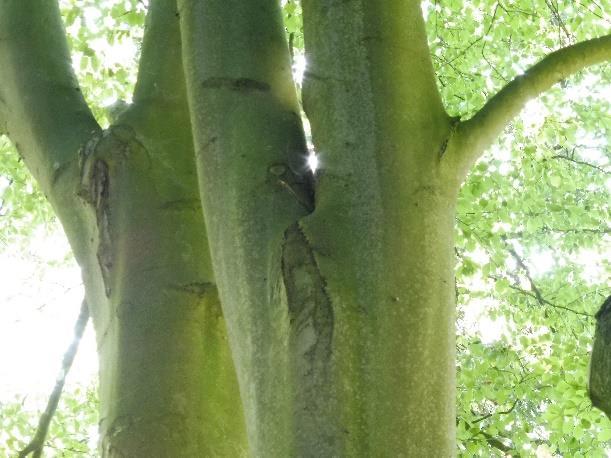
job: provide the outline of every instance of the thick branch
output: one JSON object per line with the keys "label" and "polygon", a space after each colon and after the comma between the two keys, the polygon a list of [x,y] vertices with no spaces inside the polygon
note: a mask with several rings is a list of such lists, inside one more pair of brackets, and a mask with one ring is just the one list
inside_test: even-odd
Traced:
{"label": "thick branch", "polygon": [[54,177],[58,171],[64,170],[67,163],[76,158],[78,148],[97,126],[95,121],[82,96],[71,66],[70,57],[57,2],[46,0],[34,0],[26,2],[19,0],[0,1],[0,132],[7,133],[24,158],[28,166],[46,193],[50,193]]}
{"label": "thick branch", "polygon": [[518,114],[528,101],[538,96],[556,83],[586,67],[607,61],[611,59],[611,34],[602,37],[590,40],[566,47],[550,54],[523,74],[518,76],[495,95],[470,119],[460,124],[452,141],[456,142],[452,152],[460,156],[456,158],[460,170],[466,171],[496,138],[510,121]]}
{"label": "thick branch", "polygon": [[[276,0],[221,0],[197,1],[179,0],[178,4],[181,25],[182,51],[202,198],[214,269],[239,381],[252,454],[256,456],[290,456],[306,454],[294,450],[300,439],[292,440],[291,428],[298,428],[305,413],[292,402],[293,385],[287,381],[289,374],[286,313],[287,305],[278,288],[282,281],[279,265],[280,250],[286,229],[312,209],[311,176],[305,165],[306,147],[291,70],[289,54],[279,4]],[[294,410],[295,420],[289,416]]]}
{"label": "thick branch", "polygon": [[[184,177],[192,177],[195,166],[195,159],[181,53],[180,18],[175,0],[152,0],[149,4],[138,74],[132,105],[113,122],[117,124],[127,124],[146,137],[147,149],[152,156],[162,159],[157,163],[160,173],[175,177],[176,184],[187,189],[196,190],[197,182],[186,183]],[[168,167],[167,171],[161,172],[163,167]],[[192,197],[198,199],[197,192]]]}
{"label": "thick branch", "polygon": [[137,82],[134,94],[134,103],[137,104],[141,101],[153,99],[167,102],[178,101],[184,104],[185,98],[184,78],[182,78],[182,69],[181,46],[179,22],[179,16],[175,0],[152,0],[150,4],[148,11]]}
{"label": "thick branch", "polygon": [[83,334],[87,323],[89,319],[89,309],[87,303],[83,300],[79,315],[74,327],[74,337],[63,358],[62,367],[59,374],[54,388],[49,398],[47,406],[40,418],[37,430],[35,436],[30,442],[19,454],[19,458],[23,458],[31,454],[34,458],[38,458],[42,456],[42,452],[50,424],[59,402],[62,392],[66,377],[71,367],[75,357]]}

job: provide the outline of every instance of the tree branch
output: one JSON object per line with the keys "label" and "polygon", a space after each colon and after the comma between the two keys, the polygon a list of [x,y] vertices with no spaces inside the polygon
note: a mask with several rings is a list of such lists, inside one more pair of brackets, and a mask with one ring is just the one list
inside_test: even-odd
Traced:
{"label": "tree branch", "polygon": [[84,100],[72,69],[69,52],[57,1],[45,0],[34,0],[26,2],[15,0],[0,1],[0,131],[8,134],[45,193],[50,194],[58,171],[64,171],[67,164],[75,159],[80,146],[98,126]]}
{"label": "tree branch", "polygon": [[523,294],[534,298],[542,306],[549,306],[558,309],[567,311],[575,314],[592,318],[592,315],[588,313],[579,311],[568,307],[552,303],[544,297],[539,288],[535,283],[530,272],[530,270],[522,258],[508,242],[504,238],[508,251],[514,259],[519,268],[523,271],[530,285],[532,292],[525,290],[517,285],[508,284],[508,287]]}
{"label": "tree branch", "polygon": [[175,0],[151,0],[148,10],[137,81],[134,93],[134,104],[153,99],[157,101],[169,102],[176,101],[186,106],[185,86],[182,68],[181,45],[179,20],[179,15]]}
{"label": "tree branch", "polygon": [[[499,439],[492,435],[484,431],[481,431],[480,434],[484,436],[488,444],[493,447],[501,451],[506,453],[510,452],[514,450],[512,446],[507,445]],[[520,455],[513,454],[514,458],[515,457]]]}
{"label": "tree branch", "polygon": [[513,403],[507,410],[501,411],[496,411],[482,416],[472,421],[472,424],[475,424],[497,415],[506,415],[511,413],[515,408],[516,407],[519,400],[520,399],[516,398]]}
{"label": "tree branch", "polygon": [[588,162],[575,159],[574,154],[569,155],[559,154],[551,156],[551,159],[560,159],[564,160],[580,165],[592,168],[606,175],[611,175],[611,171],[609,171],[597,165]]}
{"label": "tree branch", "polygon": [[55,386],[49,398],[46,409],[40,417],[38,427],[33,439],[30,442],[18,455],[19,458],[24,458],[31,454],[35,458],[41,458],[44,446],[44,442],[46,438],[50,424],[58,405],[62,392],[66,377],[72,365],[81,339],[87,323],[89,319],[89,309],[87,303],[83,300],[78,318],[74,327],[74,338],[63,357],[62,366],[56,381]]}
{"label": "tree branch", "polygon": [[[487,443],[491,446],[501,451],[507,453],[515,450],[511,445],[506,444],[498,438],[489,433],[484,430],[480,430],[472,436],[471,440],[479,435],[483,436]],[[462,420],[470,429],[473,425],[467,421],[463,419]],[[511,456],[519,456],[518,454],[514,454]]]}
{"label": "tree branch", "polygon": [[523,260],[511,245],[507,244],[508,251],[512,256],[516,262],[519,268],[523,270],[528,280],[532,290],[537,300],[541,305],[545,305],[545,301],[539,289],[536,285],[530,273],[530,270]]}
{"label": "tree branch", "polygon": [[459,124],[452,139],[453,146],[449,154],[455,153],[458,169],[462,172],[466,173],[470,167],[496,138],[510,121],[518,114],[528,101],[538,96],[556,83],[586,67],[607,61],[611,59],[611,35],[608,35],[563,48],[550,54],[525,72],[515,78],[490,99],[472,118]]}
{"label": "tree branch", "polygon": [[[153,0],[149,3],[137,81],[133,96],[133,102],[113,123],[130,125],[144,137],[149,152],[155,156],[163,159],[158,162],[158,167],[163,167],[167,164],[171,164],[171,169],[166,170],[169,176],[192,176],[195,158],[181,51],[180,17],[175,0]],[[198,187],[195,181],[192,188]]]}

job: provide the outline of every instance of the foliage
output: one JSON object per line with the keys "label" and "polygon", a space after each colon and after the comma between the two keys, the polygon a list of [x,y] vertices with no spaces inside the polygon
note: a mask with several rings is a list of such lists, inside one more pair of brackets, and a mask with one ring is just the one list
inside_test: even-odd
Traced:
{"label": "foliage", "polygon": [[[64,393],[50,427],[45,446],[45,456],[52,457],[79,457],[83,458],[96,456],[96,444],[98,416],[97,409],[97,386],[77,387]],[[0,456],[15,456],[17,452],[25,447],[35,432],[40,414],[39,409],[27,407],[33,403],[25,396],[22,400],[17,400],[0,404]],[[38,406],[42,409],[46,403],[46,399],[42,399]]]}
{"label": "foliage", "polygon": [[[611,427],[604,415],[591,407],[586,390],[589,355],[594,328],[593,315],[608,294],[609,248],[609,190],[611,171],[608,152],[611,124],[606,122],[611,104],[598,82],[610,76],[611,68],[606,67],[588,70],[557,87],[529,106],[473,170],[460,195],[457,220],[457,296],[459,320],[458,355],[458,436],[460,453],[471,456],[533,455],[537,449],[561,456],[602,456],[611,444]],[[440,89],[452,114],[466,118],[506,82],[540,58],[559,47],[605,33],[611,22],[597,2],[558,2],[543,0],[532,2],[453,1],[429,4],[428,28]]]}
{"label": "foliage", "polygon": [[[588,359],[594,326],[593,315],[611,289],[605,282],[609,272],[609,191],[611,184],[608,140],[611,136],[610,102],[600,83],[611,80],[609,65],[585,71],[554,89],[528,107],[473,170],[460,195],[457,216],[457,255],[456,288],[458,307],[458,448],[464,456],[534,455],[536,450],[560,456],[602,456],[611,445],[611,426],[601,413],[592,409],[586,391]],[[485,0],[430,2],[423,3],[440,91],[451,114],[467,118],[492,94],[551,50],[607,32],[611,19],[597,2],[560,0]],[[128,100],[135,81],[136,50],[141,39],[145,4],[139,1],[62,0],[62,6],[80,82],[99,122],[107,124],[105,108],[120,99]],[[0,144],[0,233],[7,241],[50,219],[52,213],[5,139]],[[61,414],[65,426],[50,433],[54,446],[85,447],[80,440],[89,428],[79,426],[95,419],[91,402],[77,416],[82,396],[65,399]],[[1,431],[16,431],[14,440],[25,442],[36,419],[18,410],[16,405],[2,406]],[[288,37],[295,53],[302,53],[301,8],[296,0],[283,1]],[[122,60],[110,58],[109,46],[134,52],[132,57]],[[5,437],[0,443],[0,452],[11,446]]]}

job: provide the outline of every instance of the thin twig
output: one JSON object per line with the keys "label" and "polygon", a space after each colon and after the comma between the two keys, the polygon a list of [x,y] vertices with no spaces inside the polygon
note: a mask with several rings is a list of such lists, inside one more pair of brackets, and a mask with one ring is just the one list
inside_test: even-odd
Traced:
{"label": "thin twig", "polygon": [[535,298],[540,305],[560,309],[571,312],[575,314],[585,316],[592,319],[592,315],[588,313],[575,310],[568,307],[555,304],[544,298],[543,294],[534,281],[528,267],[523,259],[507,241],[507,237],[502,237],[507,247],[508,252],[510,253],[515,260],[518,266],[524,273],[529,282],[532,292],[523,289],[516,285],[509,284],[510,288],[532,297]]}
{"label": "thin twig", "polygon": [[496,19],[497,13],[499,7],[499,3],[497,3],[494,10],[491,21],[484,34],[481,35],[477,38],[471,42],[455,56],[449,60],[446,60],[445,64],[441,65],[440,68],[443,68],[444,65],[449,65],[467,53],[467,51],[484,38],[487,37]]}
{"label": "thin twig", "polygon": [[575,159],[573,157],[561,154],[557,155],[551,156],[551,159],[561,159],[569,161],[574,163],[577,164],[589,167],[601,172],[602,173],[607,175],[611,175],[611,171],[606,170],[603,168],[597,165],[588,162]]}
{"label": "thin twig", "polygon": [[[554,308],[563,310],[579,315],[584,316],[591,319],[594,315],[584,312],[579,311],[568,307],[552,303],[544,298],[542,302],[538,302],[542,305],[546,305]],[[508,287],[520,293],[534,298],[539,301],[536,295],[529,291],[523,289],[515,285],[509,284]],[[490,278],[496,278],[495,276]]]}
{"label": "thin twig", "polygon": [[502,411],[496,411],[485,415],[472,421],[471,423],[474,424],[478,423],[489,418],[493,416],[502,415],[506,415],[510,413],[514,410],[518,403],[519,399],[515,399],[514,403],[511,406],[508,410]]}
{"label": "thin twig", "polygon": [[[515,452],[511,455],[518,458],[520,454],[516,454],[513,447],[509,445],[507,445],[498,438],[487,432],[483,430],[479,430],[478,432],[471,437],[471,441],[475,437],[479,435],[483,436],[488,444],[493,447],[506,453],[511,452]],[[461,419],[469,428],[471,428],[471,424],[465,420]],[[508,439],[507,437],[501,436],[504,439]]]}
{"label": "thin twig", "polygon": [[559,30],[562,30],[568,38],[569,42],[573,42],[573,36],[569,33],[563,20],[558,9],[557,3],[555,4],[550,0],[545,0],[546,5],[550,11],[553,17],[558,24]]}
{"label": "thin twig", "polygon": [[24,458],[31,454],[33,458],[40,458],[51,421],[57,408],[65,382],[66,377],[73,363],[78,347],[86,326],[89,319],[89,309],[85,300],[83,300],[78,318],[74,327],[74,338],[64,355],[61,368],[54,388],[50,396],[45,410],[39,420],[38,427],[33,439],[18,455],[19,458]]}
{"label": "thin twig", "polygon": [[531,289],[534,293],[537,300],[541,305],[545,305],[545,300],[542,295],[531,276],[530,271],[528,267],[512,246],[507,243],[507,247],[508,251],[512,256],[515,260],[518,266],[522,269],[530,284]]}

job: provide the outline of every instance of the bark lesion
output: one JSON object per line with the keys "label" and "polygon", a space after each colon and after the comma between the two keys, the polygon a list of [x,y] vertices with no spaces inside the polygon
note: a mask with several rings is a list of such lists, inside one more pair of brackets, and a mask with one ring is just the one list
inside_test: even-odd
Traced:
{"label": "bark lesion", "polygon": [[117,183],[119,167],[127,160],[132,160],[140,165],[148,163],[148,156],[145,148],[136,138],[135,132],[129,125],[117,125],[93,135],[79,151],[80,182],[77,194],[93,210],[96,228],[97,228],[96,255],[104,284],[106,296],[110,297],[112,291],[111,282],[111,275],[114,262],[113,255],[113,242],[111,189]]}
{"label": "bark lesion", "polygon": [[296,333],[300,335],[309,325],[313,328],[316,338],[314,345],[322,344],[329,349],[327,354],[331,353],[330,345],[333,332],[333,312],[331,300],[326,290],[325,280],[320,271],[309,243],[298,224],[294,223],[285,231],[282,261],[282,271],[283,279],[286,290],[288,310],[291,326]]}
{"label": "bark lesion", "polygon": [[250,92],[269,92],[271,88],[268,83],[250,78],[243,77],[241,78],[217,77],[206,78],[202,83],[202,87],[208,89],[228,89],[234,91],[247,93]]}
{"label": "bark lesion", "polygon": [[282,163],[277,163],[272,165],[268,168],[269,176],[273,182],[289,194],[304,208],[310,213],[314,212],[315,202],[315,190],[314,175],[310,173],[308,174],[295,172],[289,165]]}
{"label": "bark lesion", "polygon": [[88,204],[92,207],[95,213],[98,240],[96,253],[107,297],[111,295],[110,274],[112,266],[111,236],[110,227],[110,206],[109,202],[110,188],[110,175],[108,162],[104,159],[98,157],[98,146],[102,137],[101,135],[95,135],[81,150],[79,154],[81,169],[81,180],[78,195]]}
{"label": "bark lesion", "polygon": [[[296,439],[298,449],[307,442],[312,447],[312,438],[318,438],[316,448],[323,455],[334,455],[338,445],[335,440],[339,436],[333,431],[334,399],[332,377],[333,340],[335,320],[332,302],[327,290],[326,281],[320,270],[309,242],[298,223],[294,223],[285,231],[281,265],[283,283],[285,288],[289,322],[289,350],[291,354],[293,385],[295,392],[293,411],[300,418],[296,421],[299,426]],[[306,441],[302,445],[300,437]]]}
{"label": "bark lesion", "polygon": [[177,284],[170,286],[170,289],[183,293],[193,295],[201,299],[205,297],[206,295],[216,291],[216,284],[209,282],[202,281],[200,282],[193,282],[183,283]]}

